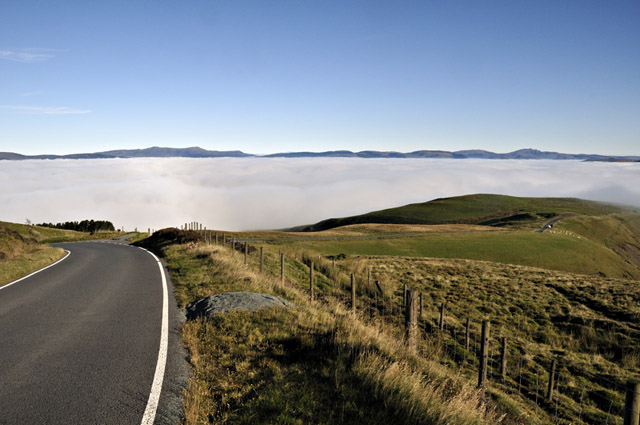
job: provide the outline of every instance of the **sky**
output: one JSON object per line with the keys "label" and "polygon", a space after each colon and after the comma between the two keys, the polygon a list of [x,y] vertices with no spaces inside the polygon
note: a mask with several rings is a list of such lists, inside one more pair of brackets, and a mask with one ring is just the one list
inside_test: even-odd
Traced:
{"label": "sky", "polygon": [[262,229],[278,229],[313,223],[332,217],[342,217],[444,197],[478,193],[490,193],[516,196],[573,197],[631,205],[640,208],[640,176],[637,163],[620,163],[538,160],[306,158],[259,158],[221,158],[213,159],[163,158],[88,160],[44,160],[4,161],[0,167],[0,202],[3,221],[25,223],[27,219],[34,223],[76,221],[87,219],[109,220],[119,229],[142,231],[180,226],[186,222],[198,221],[209,229],[236,231]]}
{"label": "sky", "polygon": [[111,1],[107,2],[5,0],[0,7],[0,150],[28,154],[63,154],[156,146],[186,147],[197,146],[213,150],[240,150],[254,154],[342,149],[411,151],[425,149],[459,150],[479,148],[501,153],[526,148],[573,153],[640,156],[640,2],[588,0],[388,1],[207,1],[197,0]]}

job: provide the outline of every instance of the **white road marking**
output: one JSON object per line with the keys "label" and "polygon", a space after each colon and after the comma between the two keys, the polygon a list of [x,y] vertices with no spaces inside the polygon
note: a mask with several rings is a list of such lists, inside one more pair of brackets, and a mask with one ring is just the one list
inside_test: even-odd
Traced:
{"label": "white road marking", "polygon": [[141,425],[152,425],[154,422],[161,392],[167,358],[168,346],[168,294],[166,277],[161,263],[157,256],[144,248],[140,248],[147,252],[156,260],[159,267],[162,279],[163,291],[163,307],[161,331],[160,345],[159,350],[158,359],[150,394],[142,420]]}
{"label": "white road marking", "polygon": [[56,265],[64,260],[70,255],[70,251],[66,250],[65,249],[66,255],[62,258],[55,262],[36,271],[29,274],[21,278],[2,286],[0,286],[0,290],[7,288],[17,283],[30,277],[47,269]]}

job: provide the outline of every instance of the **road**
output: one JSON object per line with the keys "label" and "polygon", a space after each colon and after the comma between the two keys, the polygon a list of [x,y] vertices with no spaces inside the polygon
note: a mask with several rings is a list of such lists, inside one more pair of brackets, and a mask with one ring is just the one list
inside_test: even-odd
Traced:
{"label": "road", "polygon": [[540,233],[544,232],[544,231],[552,228],[555,223],[566,218],[574,217],[575,215],[573,214],[571,215],[564,216],[562,217],[558,217],[551,220],[544,224],[540,229],[536,230],[536,232]]}
{"label": "road", "polygon": [[[180,414],[181,390],[186,380],[187,368],[178,333],[180,318],[174,299],[170,280],[166,277],[167,293],[163,295],[163,281],[160,263],[150,253],[120,241],[56,244],[70,252],[69,256],[57,264],[12,285],[0,288],[0,424],[108,424],[175,423]],[[166,346],[166,357],[162,353],[162,345]],[[166,323],[163,331],[163,316]]]}

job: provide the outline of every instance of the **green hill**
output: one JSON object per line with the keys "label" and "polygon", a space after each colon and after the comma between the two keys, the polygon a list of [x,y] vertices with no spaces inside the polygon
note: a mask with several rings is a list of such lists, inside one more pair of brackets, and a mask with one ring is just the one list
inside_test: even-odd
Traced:
{"label": "green hill", "polygon": [[297,227],[289,230],[306,232],[326,230],[342,226],[354,224],[380,223],[387,224],[471,224],[486,225],[498,227],[533,228],[555,217],[574,214],[593,216],[623,212],[631,210],[624,207],[573,198],[532,198],[485,194],[476,194],[456,197],[438,199],[423,203],[419,203],[372,212],[356,216],[328,219],[315,224]]}

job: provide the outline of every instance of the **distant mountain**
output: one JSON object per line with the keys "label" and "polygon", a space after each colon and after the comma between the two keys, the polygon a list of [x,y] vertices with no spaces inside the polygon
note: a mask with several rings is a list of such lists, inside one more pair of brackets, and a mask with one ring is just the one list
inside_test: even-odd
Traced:
{"label": "distant mountain", "polygon": [[423,150],[405,153],[392,151],[364,151],[354,152],[346,150],[342,150],[319,152],[293,152],[258,155],[248,154],[238,150],[229,151],[206,150],[199,147],[179,148],[157,147],[152,147],[144,149],[115,150],[93,153],[85,153],[65,155],[25,155],[9,152],[0,152],[0,160],[53,159],[93,159],[116,158],[157,158],[176,157],[199,158],[236,157],[298,158],[330,157],[359,158],[444,158],[467,159],[540,159],[621,162],[640,162],[640,156],[611,156],[584,154],[568,154],[555,152],[541,151],[534,149],[522,149],[508,153],[498,153],[482,150],[463,150],[459,151]]}
{"label": "distant mountain", "polygon": [[255,155],[246,154],[240,151],[226,151],[206,150],[199,147],[179,148],[151,147],[146,149],[116,150],[94,153],[85,153],[65,155],[24,155],[7,152],[0,152],[0,160],[15,160],[38,159],[98,159],[121,158],[158,158],[175,157],[198,158],[233,157],[247,157]]}

